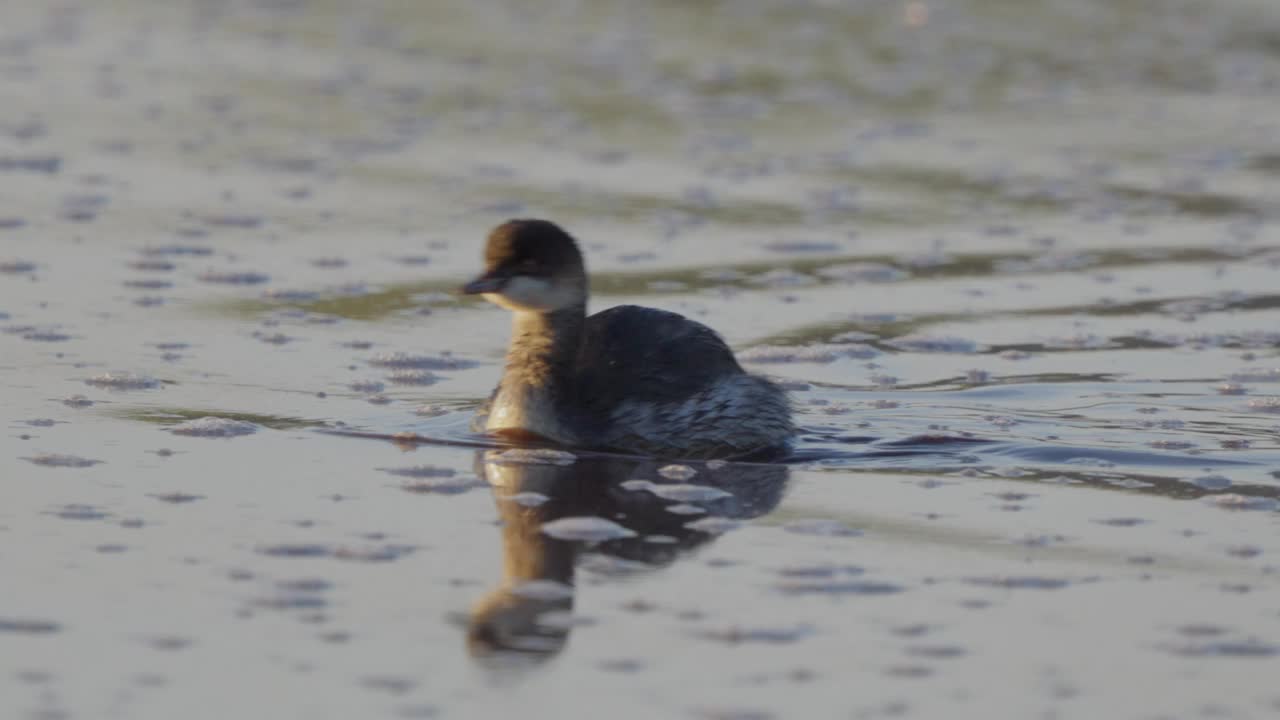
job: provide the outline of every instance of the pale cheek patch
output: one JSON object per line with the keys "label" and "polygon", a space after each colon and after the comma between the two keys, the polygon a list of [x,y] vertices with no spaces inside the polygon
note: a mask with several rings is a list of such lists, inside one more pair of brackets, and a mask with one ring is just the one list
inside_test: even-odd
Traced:
{"label": "pale cheek patch", "polygon": [[527,277],[515,277],[510,280],[500,293],[487,293],[482,296],[487,300],[512,311],[524,311],[547,312],[570,306],[580,301],[580,293],[571,284],[554,284],[546,280]]}

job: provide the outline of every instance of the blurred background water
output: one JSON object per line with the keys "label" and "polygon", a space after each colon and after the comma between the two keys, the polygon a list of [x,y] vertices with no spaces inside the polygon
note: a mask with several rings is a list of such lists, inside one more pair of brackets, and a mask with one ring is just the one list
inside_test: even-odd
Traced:
{"label": "blurred background water", "polygon": [[[696,717],[1270,717],[1280,710],[1277,510],[1280,506],[1280,7],[1269,0],[813,0],[456,2],[280,0],[115,0],[0,4],[0,633],[0,716],[17,718],[328,717]],[[479,268],[483,234],[510,216],[550,217],[581,239],[592,274],[593,310],[628,301],[679,311],[719,329],[749,367],[788,384],[805,431],[789,466],[680,466],[583,458],[566,465],[436,443],[390,443],[323,432],[408,433],[465,444],[468,413],[499,377],[506,315],[450,293]]]}

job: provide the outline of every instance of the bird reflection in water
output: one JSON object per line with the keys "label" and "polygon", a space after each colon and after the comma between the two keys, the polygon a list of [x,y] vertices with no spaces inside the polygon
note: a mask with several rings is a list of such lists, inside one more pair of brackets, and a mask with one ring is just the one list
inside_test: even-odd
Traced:
{"label": "bird reflection in water", "polygon": [[[785,465],[710,462],[681,463],[697,472],[691,477],[672,481],[658,472],[669,462],[614,458],[578,458],[570,464],[540,464],[510,461],[497,451],[481,451],[476,458],[476,472],[492,486],[501,523],[503,558],[503,583],[473,605],[468,623],[468,645],[473,656],[490,660],[543,660],[554,656],[566,645],[572,625],[576,565],[585,555],[596,554],[657,568],[670,564],[689,551],[714,539],[716,534],[686,526],[703,518],[747,519],[767,514],[779,505],[789,473]],[[616,522],[635,535],[592,542],[553,538],[542,530],[557,519],[597,517]],[[671,512],[672,506],[693,504],[705,512]]]}

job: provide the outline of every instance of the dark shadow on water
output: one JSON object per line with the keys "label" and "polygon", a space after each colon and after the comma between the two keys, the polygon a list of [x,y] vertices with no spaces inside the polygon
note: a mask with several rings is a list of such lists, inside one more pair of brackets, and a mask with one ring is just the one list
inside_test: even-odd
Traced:
{"label": "dark shadow on water", "polygon": [[[573,616],[578,563],[589,557],[603,558],[602,571],[623,574],[643,572],[669,565],[717,537],[707,518],[744,519],[762,516],[779,506],[790,472],[785,465],[687,462],[697,474],[682,480],[665,479],[658,471],[665,463],[660,461],[597,457],[580,458],[568,465],[513,462],[493,450],[476,452],[476,472],[491,484],[501,524],[503,558],[501,583],[474,604],[469,616],[466,643],[471,654],[488,665],[505,667],[550,659],[564,649],[575,623]],[[584,523],[616,522],[593,538]]]}

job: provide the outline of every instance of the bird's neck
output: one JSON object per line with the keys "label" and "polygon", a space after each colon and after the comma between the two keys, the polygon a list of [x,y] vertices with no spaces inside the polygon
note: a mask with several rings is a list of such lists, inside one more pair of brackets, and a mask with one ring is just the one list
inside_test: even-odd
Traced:
{"label": "bird's neck", "polygon": [[586,314],[584,305],[579,305],[548,313],[530,312],[514,312],[512,335],[506,358],[506,370],[502,384],[509,390],[547,391],[567,377],[581,343]]}

